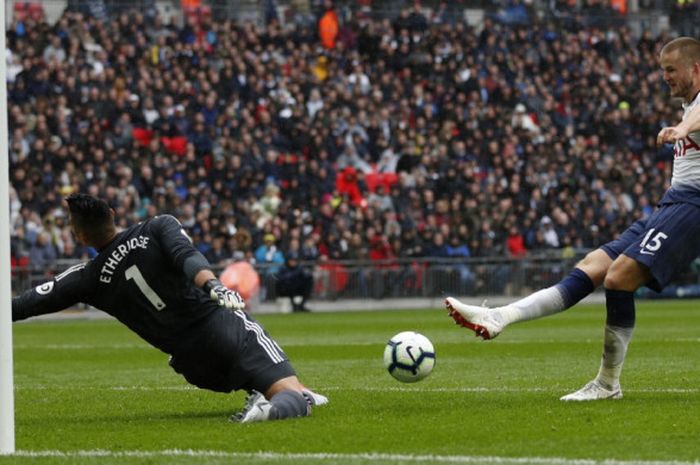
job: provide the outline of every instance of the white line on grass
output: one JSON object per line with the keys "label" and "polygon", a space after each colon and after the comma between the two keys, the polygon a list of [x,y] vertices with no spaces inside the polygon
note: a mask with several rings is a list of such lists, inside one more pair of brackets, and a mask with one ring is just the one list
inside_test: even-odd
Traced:
{"label": "white line on grass", "polygon": [[488,464],[503,465],[521,465],[525,464],[542,465],[700,465],[698,461],[693,462],[672,460],[671,461],[625,460],[606,459],[602,460],[575,458],[547,457],[510,457],[488,456],[390,454],[376,453],[284,453],[260,451],[248,453],[211,450],[182,450],[178,449],[158,451],[112,451],[99,449],[94,450],[60,451],[56,450],[36,451],[17,451],[14,455],[20,457],[48,457],[65,458],[88,457],[132,457],[141,458],[164,457],[183,457],[245,459],[276,460],[284,462],[317,460],[322,461],[330,460],[375,462],[376,461],[404,463],[409,462],[444,463]]}
{"label": "white line on grass", "polygon": [[[487,393],[492,392],[556,392],[564,388],[549,388],[539,387],[521,388],[499,387],[466,387],[444,388],[400,387],[372,387],[366,386],[355,388],[344,386],[327,386],[318,388],[319,391],[341,391],[345,390],[352,391],[385,392],[459,392],[483,392]],[[624,392],[663,393],[695,393],[700,392],[700,388],[633,388],[631,389],[624,389]]]}
{"label": "white line on grass", "polygon": [[[316,389],[321,392],[326,391],[351,391],[374,392],[414,392],[455,393],[498,393],[557,392],[567,388],[537,387],[462,387],[446,388],[406,387],[402,386],[394,387],[374,387],[366,386],[360,387],[338,386],[320,386]],[[16,385],[14,389],[23,390],[46,390],[97,391],[190,391],[200,390],[192,385],[179,386],[86,386],[74,385],[66,386],[44,385]],[[632,388],[623,390],[626,392],[647,393],[700,393],[700,388]]]}
{"label": "white line on grass", "polygon": [[[112,349],[143,349],[154,350],[151,346],[145,343],[99,344],[81,344],[60,343],[56,344],[15,344],[13,348],[24,350],[30,349],[35,350],[89,350]],[[281,343],[285,347],[295,347],[299,346],[310,347],[337,346],[383,346],[386,341],[342,341],[335,340],[321,341],[292,340]],[[598,343],[600,339],[585,339],[574,341],[566,339],[499,339],[498,345],[550,344],[571,343]],[[641,339],[636,343],[654,343],[658,342],[677,343],[700,343],[700,338],[687,338],[653,338]],[[443,341],[448,344],[460,343],[465,342],[461,339],[453,339]]]}
{"label": "white line on grass", "polygon": [[153,350],[153,347],[145,343],[140,344],[138,343],[127,343],[123,344],[15,344],[14,349],[50,350],[82,350],[127,349],[146,349]]}
{"label": "white line on grass", "polygon": [[35,385],[25,386],[16,384],[15,389],[22,390],[35,390],[39,391],[46,390],[56,391],[60,390],[81,391],[157,391],[193,391],[200,390],[198,387],[190,385],[180,386],[97,386],[67,386]]}

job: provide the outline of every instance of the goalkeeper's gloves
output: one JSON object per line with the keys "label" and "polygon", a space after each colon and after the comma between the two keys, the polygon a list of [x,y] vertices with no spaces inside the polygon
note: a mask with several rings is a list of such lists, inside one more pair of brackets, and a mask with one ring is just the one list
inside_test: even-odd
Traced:
{"label": "goalkeeper's gloves", "polygon": [[219,305],[229,309],[240,310],[245,307],[245,302],[238,292],[231,290],[226,287],[217,279],[209,279],[204,285],[202,289],[210,295],[211,299],[218,303]]}

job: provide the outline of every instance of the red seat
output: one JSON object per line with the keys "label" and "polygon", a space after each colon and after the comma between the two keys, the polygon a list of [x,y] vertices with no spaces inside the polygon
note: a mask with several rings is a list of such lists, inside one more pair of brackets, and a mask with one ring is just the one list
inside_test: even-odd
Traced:
{"label": "red seat", "polygon": [[161,142],[166,150],[171,153],[177,154],[182,156],[186,154],[188,141],[186,137],[180,136],[174,137],[162,137]]}
{"label": "red seat", "polygon": [[155,131],[143,128],[139,128],[135,127],[132,132],[132,137],[139,145],[144,146],[148,146],[153,138],[154,132]]}
{"label": "red seat", "polygon": [[27,9],[28,11],[27,4],[24,2],[16,2],[14,5],[14,16],[15,20],[19,21],[23,21],[27,16]]}
{"label": "red seat", "polygon": [[398,182],[398,175],[395,173],[380,173],[374,172],[365,174],[365,180],[367,187],[370,192],[375,192],[377,187],[380,185],[384,186],[385,192],[389,192],[391,187]]}
{"label": "red seat", "polygon": [[43,21],[45,15],[44,8],[41,2],[15,2],[13,10],[14,14],[14,18],[19,21],[22,21],[29,18],[37,22]]}
{"label": "red seat", "polygon": [[28,2],[28,13],[31,18],[35,21],[39,22],[43,20],[45,14],[43,5],[39,2]]}

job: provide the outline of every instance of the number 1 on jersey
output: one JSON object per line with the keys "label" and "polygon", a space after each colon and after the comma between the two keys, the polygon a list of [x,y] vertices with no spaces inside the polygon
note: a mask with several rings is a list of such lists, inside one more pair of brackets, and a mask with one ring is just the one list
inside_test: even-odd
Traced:
{"label": "number 1 on jersey", "polygon": [[136,265],[133,265],[125,270],[125,276],[127,280],[132,279],[138,288],[155,308],[159,311],[165,308],[166,305],[154,290],[148,285],[140,271]]}

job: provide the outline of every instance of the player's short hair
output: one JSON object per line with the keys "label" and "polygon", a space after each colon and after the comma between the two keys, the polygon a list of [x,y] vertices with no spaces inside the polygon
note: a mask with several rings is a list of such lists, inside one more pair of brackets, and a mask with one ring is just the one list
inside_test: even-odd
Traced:
{"label": "player's short hair", "polygon": [[99,240],[109,234],[114,226],[111,209],[107,203],[103,200],[86,194],[76,193],[69,196],[65,199],[68,205],[72,224],[74,229],[79,230],[87,234],[89,238]]}
{"label": "player's short hair", "polygon": [[669,42],[662,48],[661,53],[662,55],[668,53],[678,50],[681,56],[688,65],[691,65],[695,63],[700,63],[700,41],[691,37],[679,37]]}

